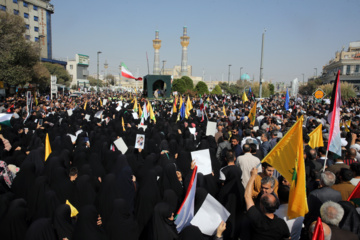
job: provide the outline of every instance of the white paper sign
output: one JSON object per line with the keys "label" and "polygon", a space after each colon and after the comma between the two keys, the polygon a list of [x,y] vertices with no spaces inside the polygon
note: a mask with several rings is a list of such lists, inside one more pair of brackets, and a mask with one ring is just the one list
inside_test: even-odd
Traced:
{"label": "white paper sign", "polygon": [[115,142],[114,140],[114,145],[116,146],[118,150],[122,152],[122,154],[125,154],[128,149],[127,145],[126,144],[122,138],[117,139]]}
{"label": "white paper sign", "polygon": [[79,130],[75,133],[76,137],[79,137],[77,136],[83,132],[83,130],[81,129]]}
{"label": "white paper sign", "polygon": [[101,117],[101,113],[102,115],[103,111],[100,111],[96,112],[97,113],[93,116],[96,118],[100,119]]}
{"label": "white paper sign", "polygon": [[87,114],[86,113],[85,118],[87,121],[90,121],[90,116],[91,115]]}
{"label": "white paper sign", "polygon": [[204,149],[206,150],[202,150],[191,152],[192,161],[193,160],[195,160],[196,164],[198,167],[198,172],[202,173],[203,175],[207,175],[212,173],[212,170],[211,161],[209,149]]}
{"label": "white paper sign", "polygon": [[120,105],[116,107],[116,111],[120,111],[121,110],[121,106]]}
{"label": "white paper sign", "polygon": [[210,195],[212,194],[207,194],[207,196],[200,208],[190,223],[191,225],[196,226],[199,228],[202,233],[211,236],[214,234],[221,222],[222,221],[226,222],[230,214],[222,204],[218,202],[215,198]]}
{"label": "white paper sign", "polygon": [[67,134],[67,136],[70,136],[71,140],[72,143],[76,142],[77,138],[77,136],[71,134]]}
{"label": "white paper sign", "polygon": [[107,102],[107,99],[104,99],[103,102],[103,106],[105,106]]}
{"label": "white paper sign", "polygon": [[145,135],[141,134],[137,134],[136,137],[135,148],[136,148],[140,149],[138,148],[144,149],[145,141]]}
{"label": "white paper sign", "polygon": [[147,128],[147,125],[138,125],[138,129],[143,128],[144,130],[144,132]]}
{"label": "white paper sign", "polygon": [[68,115],[71,116],[72,116],[73,112],[71,109],[69,110],[67,110]]}
{"label": "white paper sign", "polygon": [[207,122],[206,135],[207,136],[212,135],[210,136],[215,136],[216,130],[216,128],[217,122],[213,122],[209,121]]}
{"label": "white paper sign", "polygon": [[133,111],[132,115],[134,119],[138,119],[138,113],[134,112]]}

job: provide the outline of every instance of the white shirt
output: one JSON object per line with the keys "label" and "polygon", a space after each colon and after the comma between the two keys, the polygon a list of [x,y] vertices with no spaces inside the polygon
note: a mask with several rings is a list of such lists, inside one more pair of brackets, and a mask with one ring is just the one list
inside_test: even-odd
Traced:
{"label": "white shirt", "polygon": [[252,168],[256,167],[258,168],[258,172],[261,173],[262,172],[262,168],[260,163],[260,159],[254,156],[250,153],[245,153],[245,154],[238,157],[236,161],[236,166],[240,167],[240,168],[242,171],[242,183],[244,187],[245,188],[251,176],[251,172]]}
{"label": "white shirt", "polygon": [[289,219],[287,215],[288,208],[288,204],[281,204],[279,208],[279,209],[276,210],[274,214],[283,219],[286,223],[289,229],[291,237],[291,240],[298,240],[300,237],[304,219],[304,217],[300,217],[293,219]]}

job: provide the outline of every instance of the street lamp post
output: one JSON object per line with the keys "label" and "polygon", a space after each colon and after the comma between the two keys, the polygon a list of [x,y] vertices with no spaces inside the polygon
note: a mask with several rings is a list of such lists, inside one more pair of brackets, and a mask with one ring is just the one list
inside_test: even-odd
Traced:
{"label": "street lamp post", "polygon": [[107,72],[108,64],[106,59],[104,65],[105,70],[105,74],[104,79],[106,83],[108,86],[107,86],[108,88],[109,84],[107,80]]}
{"label": "street lamp post", "polygon": [[317,77],[317,68],[313,68],[315,69],[315,77]]}
{"label": "street lamp post", "polygon": [[241,83],[241,75],[243,67],[240,67],[240,79],[239,79]]}
{"label": "street lamp post", "polygon": [[304,84],[304,73],[302,73],[303,79],[303,86]]}
{"label": "street lamp post", "polygon": [[230,87],[230,67],[233,65],[229,64],[228,67],[229,65],[228,78],[228,84]]}
{"label": "street lamp post", "polygon": [[260,72],[260,76],[259,97],[262,98],[262,86],[263,70],[263,56],[264,40],[264,36],[266,31],[265,29],[262,35],[262,41],[261,56]]}
{"label": "street lamp post", "polygon": [[98,51],[97,54],[97,92],[99,92],[99,54],[103,53],[100,51]]}

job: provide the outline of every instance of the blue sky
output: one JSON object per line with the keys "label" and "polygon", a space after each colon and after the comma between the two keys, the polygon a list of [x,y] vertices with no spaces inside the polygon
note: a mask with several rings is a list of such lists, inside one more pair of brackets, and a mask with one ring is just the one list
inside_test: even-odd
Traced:
{"label": "blue sky", "polygon": [[247,73],[259,81],[262,33],[266,28],[263,65],[263,78],[275,82],[289,82],[297,77],[302,82],[302,72],[306,78],[315,75],[315,67],[320,75],[323,66],[344,46],[347,50],[350,41],[360,41],[360,19],[357,14],[360,7],[360,0],[225,0],[221,1],[207,0],[123,0],[119,1],[101,0],[52,0],[56,10],[52,17],[53,58],[62,59],[74,59],[76,53],[90,55],[90,74],[96,73],[97,51],[101,51],[100,58],[100,72],[104,70],[104,63],[107,59],[109,73],[118,75],[120,62],[124,62],[135,76],[138,69],[140,77],[148,74],[146,54],[148,54],[150,69],[152,74],[154,55],[152,41],[155,37],[155,30],[159,30],[162,46],[160,50],[160,61],[166,60],[166,69],[181,64],[181,51],[180,38],[182,34],[183,26],[187,26],[190,39],[188,50],[188,64],[193,66],[193,76],[202,76],[205,70],[205,81],[228,79],[228,64],[232,65],[230,69],[230,79],[236,81],[240,74],[240,67],[243,67],[242,74]]}

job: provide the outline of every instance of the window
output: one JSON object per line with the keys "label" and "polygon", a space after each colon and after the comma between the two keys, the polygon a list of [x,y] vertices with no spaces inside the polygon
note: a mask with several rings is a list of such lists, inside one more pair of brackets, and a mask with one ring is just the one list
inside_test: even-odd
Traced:
{"label": "window", "polygon": [[70,65],[70,69],[72,70],[73,69],[73,65]]}
{"label": "window", "polygon": [[0,10],[5,11],[6,11],[6,6],[2,5],[0,5]]}
{"label": "window", "polygon": [[19,15],[19,10],[14,9],[14,13],[15,15]]}
{"label": "window", "polygon": [[28,3],[24,2],[23,1],[23,6],[26,7],[28,7]]}
{"label": "window", "polygon": [[13,3],[18,3],[18,1],[17,0],[13,0]]}
{"label": "window", "polygon": [[24,18],[28,19],[29,18],[29,14],[28,13],[24,13]]}
{"label": "window", "polygon": [[38,21],[38,16],[34,16],[34,21]]}
{"label": "window", "polygon": [[34,31],[37,32],[39,31],[39,28],[38,27],[34,27]]}
{"label": "window", "polygon": [[350,65],[347,65],[346,74],[347,75],[351,74],[350,73]]}
{"label": "window", "polygon": [[29,24],[27,24],[25,25],[26,29],[29,29]]}
{"label": "window", "polygon": [[38,7],[34,5],[33,8],[33,10],[37,11],[38,9]]}
{"label": "window", "polygon": [[360,66],[360,65],[356,65],[355,69],[355,73],[356,71],[358,74]]}
{"label": "window", "polygon": [[25,39],[28,40],[30,40],[30,35],[25,35]]}

